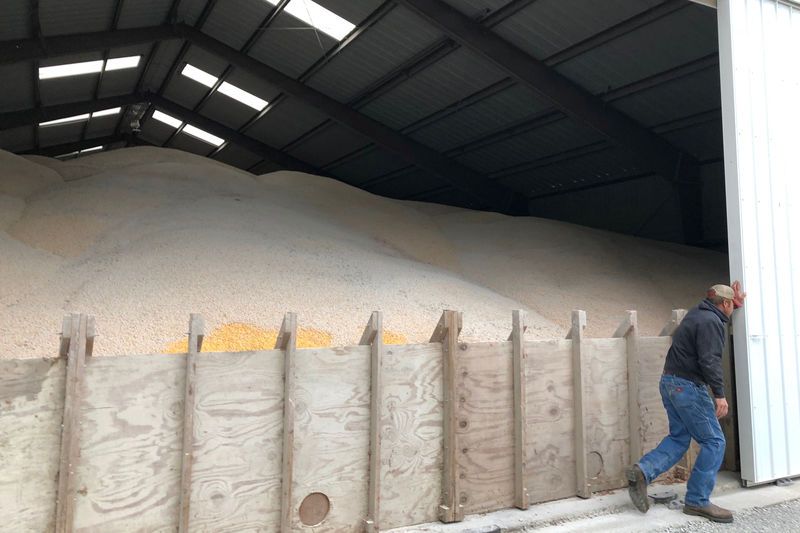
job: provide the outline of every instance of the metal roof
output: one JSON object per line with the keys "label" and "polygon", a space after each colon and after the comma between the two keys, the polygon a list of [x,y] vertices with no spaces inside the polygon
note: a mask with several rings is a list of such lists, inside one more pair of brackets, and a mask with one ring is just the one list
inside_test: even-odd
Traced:
{"label": "metal roof", "polygon": [[[425,0],[317,0],[322,5],[357,26],[340,42],[263,0],[77,0],[73,2],[5,0],[0,5],[0,74],[6,82],[0,92],[0,147],[22,153],[50,153],[50,145],[81,147],[99,138],[109,147],[141,143],[187,150],[257,172],[283,167],[321,173],[380,194],[516,213],[525,212],[529,199],[655,174],[677,186],[700,175],[698,168],[721,160],[719,73],[715,12],[685,0]],[[141,54],[138,68],[38,81],[37,67]],[[254,110],[179,73],[188,63],[269,102],[263,111]],[[123,112],[115,118],[92,119],[84,124],[39,128],[42,117],[70,116],[78,107],[102,109],[110,97],[123,97]],[[227,142],[218,149],[150,118],[156,108],[190,124],[202,124]]]}

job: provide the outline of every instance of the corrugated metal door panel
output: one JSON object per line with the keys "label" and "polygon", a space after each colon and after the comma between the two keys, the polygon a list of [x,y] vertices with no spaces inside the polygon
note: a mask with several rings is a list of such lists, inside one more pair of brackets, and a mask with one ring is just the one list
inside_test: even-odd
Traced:
{"label": "corrugated metal door panel", "polygon": [[754,484],[800,474],[800,281],[800,246],[792,242],[792,232],[800,230],[800,161],[796,125],[800,120],[800,71],[796,68],[800,54],[800,5],[780,0],[720,0],[718,5],[727,205],[731,276],[742,281],[748,296],[744,311],[734,315],[734,332],[737,349],[736,366],[742,476],[745,482]]}

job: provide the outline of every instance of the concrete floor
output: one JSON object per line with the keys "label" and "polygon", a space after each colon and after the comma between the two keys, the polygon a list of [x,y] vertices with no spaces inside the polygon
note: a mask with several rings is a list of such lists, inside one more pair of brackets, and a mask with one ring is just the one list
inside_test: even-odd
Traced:
{"label": "concrete floor", "polygon": [[[664,504],[652,505],[647,515],[638,512],[631,503],[626,488],[586,500],[573,498],[535,505],[525,511],[512,509],[481,515],[469,515],[462,522],[451,524],[433,523],[391,530],[397,533],[489,533],[519,531],[568,532],[631,532],[656,531],[708,521],[702,518],[685,515],[681,509],[670,509]],[[750,509],[770,506],[784,502],[800,499],[800,479],[795,479],[791,485],[777,485],[773,483],[750,488],[741,487],[738,473],[720,472],[712,498],[713,503],[740,513]],[[686,489],[685,484],[651,485],[648,490],[651,495],[674,490],[682,500]],[[735,519],[730,531],[738,531]]]}

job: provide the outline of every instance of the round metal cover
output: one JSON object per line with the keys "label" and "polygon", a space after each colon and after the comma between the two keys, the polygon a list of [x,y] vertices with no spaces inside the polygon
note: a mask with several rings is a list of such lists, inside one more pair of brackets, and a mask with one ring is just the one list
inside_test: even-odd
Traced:
{"label": "round metal cover", "polygon": [[665,491],[667,492],[662,492],[649,495],[654,501],[656,503],[661,503],[665,504],[677,498],[677,494],[673,491]]}

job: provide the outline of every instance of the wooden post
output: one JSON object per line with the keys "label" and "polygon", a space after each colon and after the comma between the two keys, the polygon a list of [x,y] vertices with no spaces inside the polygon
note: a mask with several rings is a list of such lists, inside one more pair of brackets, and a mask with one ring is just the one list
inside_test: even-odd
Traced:
{"label": "wooden post", "polygon": [[577,496],[584,498],[591,498],[591,492],[588,481],[587,466],[587,442],[584,415],[584,388],[582,354],[582,345],[586,323],[586,311],[576,310],[572,314],[572,328],[569,335],[572,341],[573,381],[575,429],[576,477]]}
{"label": "wooden post", "polygon": [[672,314],[670,319],[665,325],[659,335],[660,336],[672,336],[678,327],[685,316],[687,312],[685,309],[677,309],[672,311]]}
{"label": "wooden post", "polygon": [[88,318],[85,314],[74,314],[65,318],[63,322],[64,331],[69,330],[69,335],[65,343],[62,335],[60,353],[66,347],[67,364],[66,369],[65,390],[60,452],[55,528],[56,533],[69,533],[73,532],[75,499],[74,475],[79,455],[79,434],[77,419],[79,412],[85,363],[87,326]]}
{"label": "wooden post", "polygon": [[442,485],[442,503],[440,507],[440,521],[445,522],[463,521],[463,507],[460,502],[456,455],[457,451],[456,416],[457,401],[455,397],[456,367],[455,359],[458,348],[457,342],[462,326],[462,316],[460,312],[447,310],[443,312],[442,316],[430,340],[431,343],[442,342],[443,364],[442,368],[443,382],[443,462]]}
{"label": "wooden post", "polygon": [[283,429],[282,480],[280,529],[281,533],[289,533],[292,529],[292,492],[293,474],[295,387],[295,363],[297,320],[295,313],[287,312],[284,317],[279,334],[276,341],[275,349],[284,350],[284,406]]}
{"label": "wooden post", "polygon": [[512,314],[512,331],[508,339],[512,341],[513,358],[514,408],[514,441],[515,475],[515,506],[520,509],[527,509],[529,505],[529,499],[527,485],[527,470],[525,458],[526,428],[526,367],[525,362],[526,356],[523,335],[527,327],[525,323],[525,313],[521,310],[514,310]]}
{"label": "wooden post", "polygon": [[204,319],[200,314],[190,314],[188,347],[185,370],[184,411],[180,495],[179,533],[187,533],[189,529],[190,516],[191,488],[194,440],[194,420],[197,374],[197,355],[200,351],[204,334]]}
{"label": "wooden post", "polygon": [[614,334],[614,338],[624,337],[626,341],[627,368],[628,378],[628,408],[629,430],[629,449],[630,455],[628,463],[636,462],[642,455],[641,417],[639,399],[639,348],[637,311],[628,310],[625,318]]}
{"label": "wooden post", "polygon": [[365,533],[375,533],[379,532],[380,482],[381,432],[380,434],[382,402],[381,373],[383,346],[382,312],[373,312],[360,340],[359,345],[371,345],[370,376],[370,422],[369,455],[368,502],[368,509],[365,521]]}

